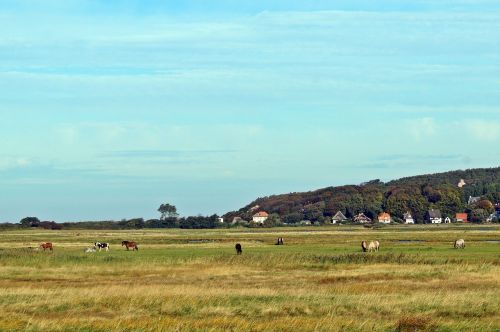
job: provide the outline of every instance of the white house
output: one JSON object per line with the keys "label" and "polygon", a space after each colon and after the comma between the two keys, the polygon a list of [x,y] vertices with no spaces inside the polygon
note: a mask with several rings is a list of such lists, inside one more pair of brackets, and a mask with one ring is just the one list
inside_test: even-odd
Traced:
{"label": "white house", "polygon": [[405,224],[414,224],[415,222],[410,211],[408,211],[408,212],[404,214],[403,219],[405,222]]}
{"label": "white house", "polygon": [[218,219],[219,224],[220,223],[224,223],[224,218],[220,217]]}
{"label": "white house", "polygon": [[345,215],[340,211],[338,211],[332,218],[332,224],[337,224],[335,223],[346,221],[347,219]]}
{"label": "white house", "polygon": [[260,212],[259,212],[254,215],[253,216],[253,222],[262,224],[269,218],[269,214],[266,212],[262,211]]}
{"label": "white house", "polygon": [[432,209],[428,211],[429,217],[429,221],[433,224],[439,224],[443,222],[441,211],[437,209]]}

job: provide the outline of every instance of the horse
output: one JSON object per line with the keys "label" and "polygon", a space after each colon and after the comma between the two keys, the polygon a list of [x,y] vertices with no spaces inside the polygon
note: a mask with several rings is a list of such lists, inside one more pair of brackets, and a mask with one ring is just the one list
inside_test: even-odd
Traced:
{"label": "horse", "polygon": [[455,241],[454,246],[455,249],[465,249],[465,241],[463,239],[459,239]]}
{"label": "horse", "polygon": [[284,241],[282,237],[281,237],[279,239],[278,237],[276,244],[274,245],[284,245]]}
{"label": "horse", "polygon": [[372,252],[373,251],[378,252],[379,250],[380,245],[378,241],[371,241],[369,245],[368,246],[368,252]]}
{"label": "horse", "polygon": [[237,243],[235,246],[236,251],[237,255],[241,255],[242,253],[242,248],[241,244]]}
{"label": "horse", "polygon": [[109,244],[107,243],[102,243],[97,242],[93,244],[96,249],[97,247],[100,253],[101,249],[106,249],[104,250],[109,251]]}
{"label": "horse", "polygon": [[361,247],[363,252],[367,252],[368,250],[368,246],[366,241],[362,241],[361,243]]}
{"label": "horse", "polygon": [[46,242],[48,243],[44,243],[40,244],[40,248],[41,248],[45,251],[46,249],[50,249],[48,250],[53,251],[53,244],[50,242]]}
{"label": "horse", "polygon": [[131,248],[138,251],[139,250],[138,246],[136,242],[126,241],[122,241],[122,246],[125,246],[127,251]]}

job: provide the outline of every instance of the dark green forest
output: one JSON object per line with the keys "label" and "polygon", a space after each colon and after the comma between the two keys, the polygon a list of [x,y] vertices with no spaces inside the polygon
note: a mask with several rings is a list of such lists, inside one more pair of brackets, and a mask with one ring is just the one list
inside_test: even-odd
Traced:
{"label": "dark green forest", "polygon": [[[322,223],[340,211],[347,217],[351,218],[360,212],[373,219],[377,217],[380,212],[389,212],[395,221],[401,221],[405,212],[410,211],[417,223],[426,223],[428,209],[439,209],[444,217],[448,216],[452,218],[458,213],[467,212],[471,222],[482,222],[495,211],[495,204],[500,202],[500,167],[494,168],[461,170],[402,178],[385,183],[378,180],[374,180],[358,185],[348,185],[336,187],[330,187],[308,192],[299,192],[259,198],[238,211],[229,212],[224,217],[228,222],[235,217],[240,217],[245,220],[251,220],[256,207],[261,211],[265,211],[280,218],[282,222],[293,224],[305,220]],[[470,196],[479,197],[478,201],[468,205]],[[458,187],[462,179],[466,184],[462,187]]]}

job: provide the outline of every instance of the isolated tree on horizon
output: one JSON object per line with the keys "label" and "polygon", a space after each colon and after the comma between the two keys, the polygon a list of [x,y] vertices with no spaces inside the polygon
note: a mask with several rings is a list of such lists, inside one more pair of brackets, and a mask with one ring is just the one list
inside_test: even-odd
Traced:
{"label": "isolated tree on horizon", "polygon": [[166,204],[161,204],[157,211],[161,213],[161,215],[160,219],[163,220],[167,219],[168,218],[174,218],[178,217],[177,209],[175,206],[168,203],[164,203]]}

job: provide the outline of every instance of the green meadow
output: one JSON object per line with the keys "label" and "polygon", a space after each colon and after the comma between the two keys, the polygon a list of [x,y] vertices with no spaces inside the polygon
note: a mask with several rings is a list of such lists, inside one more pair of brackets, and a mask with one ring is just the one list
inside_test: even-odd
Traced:
{"label": "green meadow", "polygon": [[[0,331],[320,331],[500,331],[500,225],[411,225],[371,229],[355,226],[333,226],[299,228],[190,230],[76,231],[46,231],[34,229],[0,232]],[[378,240],[381,244],[380,252],[362,254],[360,244],[362,240]],[[110,252],[83,253],[97,241],[110,242]],[[139,245],[139,252],[126,251],[120,244],[122,240],[136,241]],[[41,242],[54,242],[54,251],[35,250]],[[453,241],[460,238],[466,239],[466,249],[453,249]],[[243,255],[237,256],[234,249],[236,243],[242,243]],[[274,245],[278,237],[284,237],[285,246]]]}

